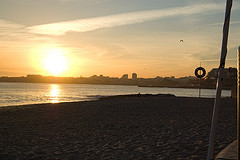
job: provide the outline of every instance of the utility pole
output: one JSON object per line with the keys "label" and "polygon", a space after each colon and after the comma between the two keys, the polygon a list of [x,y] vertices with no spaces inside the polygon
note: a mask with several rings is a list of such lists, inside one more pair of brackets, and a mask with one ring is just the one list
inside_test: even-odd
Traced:
{"label": "utility pole", "polygon": [[225,61],[227,53],[227,46],[228,38],[229,26],[231,11],[232,4],[232,0],[227,0],[226,5],[225,17],[223,29],[223,36],[222,43],[221,56],[219,69],[218,76],[216,96],[214,105],[212,121],[211,128],[210,137],[209,139],[208,154],[207,160],[212,160],[213,158],[214,148],[215,136],[217,123],[218,115],[220,104],[221,95],[222,87],[223,73],[225,65]]}

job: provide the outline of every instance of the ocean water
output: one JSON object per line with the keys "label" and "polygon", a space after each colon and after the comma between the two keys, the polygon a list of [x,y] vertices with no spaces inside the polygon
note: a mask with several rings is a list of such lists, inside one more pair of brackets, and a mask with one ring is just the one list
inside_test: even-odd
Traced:
{"label": "ocean water", "polygon": [[[188,97],[199,97],[199,89],[171,88],[158,88],[130,86],[118,85],[99,85],[77,84],[59,84],[37,83],[0,83],[0,106],[10,106],[30,104],[47,103],[71,102],[78,101],[86,101],[98,99],[99,97],[108,96],[118,95],[135,94],[141,93],[142,94],[173,94],[177,96]],[[201,89],[201,97],[210,98],[215,98],[216,91],[213,89]],[[222,97],[229,97],[231,94],[231,90],[222,90]]]}

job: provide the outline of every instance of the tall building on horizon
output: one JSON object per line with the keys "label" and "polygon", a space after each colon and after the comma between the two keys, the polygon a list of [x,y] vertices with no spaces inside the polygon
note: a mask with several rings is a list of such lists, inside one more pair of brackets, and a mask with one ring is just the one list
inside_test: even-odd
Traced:
{"label": "tall building on horizon", "polygon": [[121,78],[122,79],[126,79],[127,81],[128,77],[128,74],[124,74]]}
{"label": "tall building on horizon", "polygon": [[134,73],[132,75],[132,80],[137,80],[137,75],[138,74]]}

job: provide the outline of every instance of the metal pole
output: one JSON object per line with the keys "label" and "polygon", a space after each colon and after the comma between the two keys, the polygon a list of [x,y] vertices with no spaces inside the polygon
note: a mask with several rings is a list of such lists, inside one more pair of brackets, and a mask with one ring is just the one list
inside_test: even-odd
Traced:
{"label": "metal pole", "polygon": [[239,134],[240,128],[240,47],[239,45],[238,52],[238,60],[237,64],[238,72],[237,70],[238,75],[237,73],[238,78],[237,79],[237,160],[240,160],[240,132]]}
{"label": "metal pole", "polygon": [[[199,98],[201,98],[201,78],[199,78]],[[202,72],[200,69],[200,75],[202,75],[201,71]],[[200,68],[201,66],[201,61],[200,63]]]}
{"label": "metal pole", "polygon": [[217,85],[216,88],[217,88],[215,101],[214,105],[212,121],[211,128],[209,143],[208,149],[208,153],[207,160],[211,160],[213,159],[214,147],[215,137],[217,121],[220,103],[222,87],[223,73],[225,65],[225,61],[227,52],[227,46],[229,27],[230,17],[232,4],[232,0],[227,0],[226,4],[225,19],[223,29],[223,36],[222,43],[221,56],[219,69]]}
{"label": "metal pole", "polygon": [[[199,78],[199,98],[201,98],[201,78]],[[201,72],[201,71],[200,70],[200,72]]]}

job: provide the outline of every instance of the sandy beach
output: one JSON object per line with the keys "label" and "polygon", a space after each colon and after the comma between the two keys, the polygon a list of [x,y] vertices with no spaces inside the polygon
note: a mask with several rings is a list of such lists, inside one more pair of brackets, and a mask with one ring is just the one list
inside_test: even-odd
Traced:
{"label": "sandy beach", "polygon": [[[0,159],[36,159],[91,159],[95,160],[100,159],[162,159],[167,160],[172,159],[195,160],[206,159],[214,99],[206,98],[189,98],[169,96],[120,96],[116,97],[105,98],[95,101],[52,104],[43,104],[23,106],[5,107],[0,108]],[[218,123],[215,147],[215,156],[228,145],[236,139],[236,99],[226,98],[221,99],[221,106]]]}

